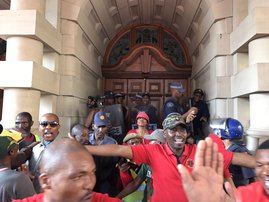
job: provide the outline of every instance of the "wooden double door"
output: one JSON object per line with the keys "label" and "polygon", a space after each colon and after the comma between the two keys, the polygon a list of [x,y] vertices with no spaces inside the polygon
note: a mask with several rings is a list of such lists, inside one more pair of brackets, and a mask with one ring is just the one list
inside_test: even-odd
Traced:
{"label": "wooden double door", "polygon": [[133,99],[136,94],[139,93],[149,92],[151,96],[151,104],[157,108],[159,120],[159,125],[161,124],[162,110],[165,100],[171,96],[169,85],[172,82],[178,82],[180,81],[186,89],[186,96],[190,95],[189,94],[189,80],[187,79],[104,79],[104,91],[110,90],[114,92],[122,92],[126,94],[125,101],[125,105],[131,108],[132,107],[134,106],[134,99]]}

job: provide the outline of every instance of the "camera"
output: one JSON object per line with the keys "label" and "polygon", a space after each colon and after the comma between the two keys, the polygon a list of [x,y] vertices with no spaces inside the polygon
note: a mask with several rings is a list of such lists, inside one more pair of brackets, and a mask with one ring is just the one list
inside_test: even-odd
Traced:
{"label": "camera", "polygon": [[87,105],[89,109],[98,108],[103,108],[104,106],[104,96],[98,96],[92,97],[94,96],[88,96],[88,100]]}

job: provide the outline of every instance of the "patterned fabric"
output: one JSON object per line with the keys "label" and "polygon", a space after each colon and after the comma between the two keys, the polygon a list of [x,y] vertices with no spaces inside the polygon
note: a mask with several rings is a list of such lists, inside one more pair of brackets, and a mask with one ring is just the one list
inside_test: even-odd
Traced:
{"label": "patterned fabric", "polygon": [[162,124],[164,130],[167,129],[171,129],[175,127],[180,124],[182,124],[186,126],[186,124],[184,120],[179,113],[170,113],[165,119]]}

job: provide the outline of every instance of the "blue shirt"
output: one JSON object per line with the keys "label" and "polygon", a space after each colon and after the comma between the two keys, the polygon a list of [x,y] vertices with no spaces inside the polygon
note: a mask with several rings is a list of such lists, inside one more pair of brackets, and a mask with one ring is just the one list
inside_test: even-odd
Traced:
{"label": "blue shirt", "polygon": [[164,120],[167,116],[169,114],[173,112],[174,112],[178,113],[182,115],[186,113],[186,111],[183,107],[183,106],[180,105],[176,100],[171,97],[171,98],[168,99],[165,103],[163,109],[162,120]]}
{"label": "blue shirt", "polygon": [[[99,145],[113,144],[117,144],[116,140],[106,135],[105,135],[103,139],[100,143]],[[96,141],[94,137],[94,133],[90,133],[89,137],[89,141],[92,145],[96,145]]]}
{"label": "blue shirt", "polygon": [[[250,168],[233,165],[230,165],[229,168],[229,170],[232,176],[232,178],[236,187],[241,186],[242,186],[246,185],[250,183],[250,179],[255,177],[256,176],[254,170],[250,169]],[[238,145],[234,143],[226,150],[234,152],[248,153],[249,151],[243,146]]]}

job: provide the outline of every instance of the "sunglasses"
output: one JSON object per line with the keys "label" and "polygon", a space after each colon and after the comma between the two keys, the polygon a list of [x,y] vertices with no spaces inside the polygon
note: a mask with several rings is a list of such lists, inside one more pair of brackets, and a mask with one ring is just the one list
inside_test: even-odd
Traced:
{"label": "sunglasses", "polygon": [[58,126],[60,124],[58,122],[54,121],[48,122],[50,121],[42,121],[44,122],[40,122],[40,126],[44,127],[48,127],[46,126],[50,125],[50,127],[54,128]]}

